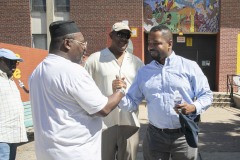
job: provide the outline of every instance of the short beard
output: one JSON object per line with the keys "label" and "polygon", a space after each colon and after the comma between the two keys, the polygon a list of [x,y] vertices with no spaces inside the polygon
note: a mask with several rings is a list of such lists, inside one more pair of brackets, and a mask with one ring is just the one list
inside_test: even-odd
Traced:
{"label": "short beard", "polygon": [[155,51],[156,52],[155,50],[150,50],[150,55],[152,58],[154,60],[160,63],[161,65],[160,59],[161,61],[161,55],[158,51],[157,53],[157,56],[153,56],[151,51]]}

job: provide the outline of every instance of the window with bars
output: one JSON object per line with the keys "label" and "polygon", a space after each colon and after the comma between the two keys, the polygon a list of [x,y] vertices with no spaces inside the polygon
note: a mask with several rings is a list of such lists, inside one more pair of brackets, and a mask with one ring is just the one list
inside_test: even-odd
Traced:
{"label": "window with bars", "polygon": [[31,11],[34,12],[46,12],[46,0],[30,0]]}
{"label": "window with bars", "polygon": [[32,34],[32,47],[35,48],[43,49],[47,50],[47,35],[45,34]]}
{"label": "window with bars", "polygon": [[55,12],[69,12],[70,10],[70,1],[68,0],[55,0]]}

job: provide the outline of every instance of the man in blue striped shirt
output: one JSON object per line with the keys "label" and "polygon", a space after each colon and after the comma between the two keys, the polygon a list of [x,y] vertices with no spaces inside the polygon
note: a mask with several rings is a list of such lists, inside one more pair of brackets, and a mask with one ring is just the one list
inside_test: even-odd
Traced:
{"label": "man in blue striped shirt", "polygon": [[[130,111],[135,111],[144,98],[147,102],[149,125],[143,144],[143,152],[145,160],[169,160],[170,156],[174,160],[197,159],[197,148],[191,148],[187,143],[183,132],[182,132],[177,109],[181,109],[182,113],[188,115],[193,119],[205,111],[212,104],[212,91],[211,91],[206,77],[196,62],[187,59],[180,56],[176,55],[172,49],[173,43],[173,38],[171,30],[167,27],[163,25],[153,27],[150,31],[148,42],[148,49],[153,59],[152,62],[139,70],[137,75],[127,94],[122,100],[119,105],[120,108]],[[178,91],[181,95],[183,99],[182,103],[177,106],[174,102],[174,91]],[[122,79],[113,81],[113,88],[114,90],[122,86]],[[194,101],[195,97],[198,100]]]}

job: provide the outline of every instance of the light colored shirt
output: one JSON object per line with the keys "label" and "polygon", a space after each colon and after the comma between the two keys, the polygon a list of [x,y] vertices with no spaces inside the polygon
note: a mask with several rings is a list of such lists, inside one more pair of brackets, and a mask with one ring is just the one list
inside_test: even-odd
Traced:
{"label": "light colored shirt", "polygon": [[[129,90],[128,89],[136,75],[139,68],[140,68],[144,65],[142,61],[137,57],[130,53],[126,51],[123,59],[122,64],[120,67],[119,65],[116,58],[112,52],[107,48],[104,49],[98,52],[91,54],[91,55],[88,59],[85,65],[86,70],[91,74],[93,78],[99,88],[105,96],[109,96],[113,93],[112,88],[112,82],[115,78],[116,80],[116,75],[119,75],[121,77],[125,77],[125,80],[128,88],[125,90]],[[137,117],[134,113],[130,113],[126,111],[115,108],[109,115],[103,118],[104,123],[106,126],[104,127],[110,127],[116,125],[126,125],[135,126],[139,127],[139,123]]]}
{"label": "light colored shirt", "polygon": [[[212,103],[212,92],[209,87],[208,81],[206,77],[196,62],[187,59],[177,55],[173,52],[165,61],[164,65],[159,64],[158,62],[154,60],[149,64],[139,70],[137,75],[133,83],[125,97],[121,101],[119,105],[120,109],[125,109],[129,111],[132,111],[137,109],[139,103],[145,98],[147,102],[148,112],[148,118],[150,123],[155,126],[159,128],[166,128],[173,129],[181,127],[178,114],[174,110],[175,105],[174,102],[174,92],[178,90],[186,103],[193,104],[196,106],[196,114],[190,115],[193,117],[204,112]],[[195,96],[198,100],[193,101]]]}
{"label": "light colored shirt", "polygon": [[92,115],[103,109],[109,99],[102,94],[91,77],[83,67],[57,55],[49,54],[38,66],[31,75],[29,83],[30,89],[30,96],[33,116],[36,152],[37,159],[42,160],[79,160],[83,159],[94,160],[101,160],[101,149],[102,117]]}
{"label": "light colored shirt", "polygon": [[5,73],[0,70],[0,142],[13,143],[15,143],[26,142],[27,140],[26,130],[24,124],[24,109],[20,95],[20,93],[14,81],[13,80],[8,78],[6,73]]}

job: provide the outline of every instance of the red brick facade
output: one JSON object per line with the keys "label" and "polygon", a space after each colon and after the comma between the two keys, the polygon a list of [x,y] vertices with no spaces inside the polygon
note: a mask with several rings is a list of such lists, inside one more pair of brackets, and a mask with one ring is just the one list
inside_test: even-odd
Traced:
{"label": "red brick facade", "polygon": [[[110,40],[108,35],[111,29],[111,27],[116,21],[128,20],[130,28],[137,28],[137,37],[132,38],[134,50],[134,54],[141,58],[144,62],[144,33],[142,25],[143,23],[143,1],[135,0],[120,0],[116,1],[112,0],[99,0],[95,1],[87,0],[70,0],[70,19],[76,21],[88,42],[88,52],[91,53],[98,51],[110,45]],[[220,31],[218,34],[218,40],[216,45],[217,49],[216,85],[217,91],[226,91],[227,81],[227,74],[236,74],[237,44],[237,36],[240,32],[240,17],[239,19],[240,11],[240,4],[238,0],[219,0],[220,4]],[[24,46],[31,47],[31,32],[29,0],[9,0],[0,2],[0,15],[1,19],[0,30],[0,42]]]}
{"label": "red brick facade", "polygon": [[227,84],[227,74],[236,74],[237,52],[237,37],[239,33],[240,35],[240,19],[239,17],[240,13],[240,9],[239,11],[240,5],[239,0],[221,0],[220,3],[220,31],[218,35],[217,51],[217,82],[218,86],[217,90],[220,91],[226,92]]}
{"label": "red brick facade", "polygon": [[29,8],[30,1],[28,0],[1,0],[0,3],[0,42],[24,46],[31,47],[31,32],[30,7]]}
{"label": "red brick facade", "polygon": [[88,42],[88,52],[92,53],[101,50],[109,45],[109,37],[108,35],[111,30],[111,26],[117,21],[128,20],[131,28],[133,27],[138,29],[138,34],[136,38],[131,38],[133,42],[134,52],[139,58],[144,59],[143,36],[143,30],[142,26],[143,20],[143,1],[135,0],[130,0],[132,1],[126,0],[117,1],[109,0],[100,0],[96,1],[86,0],[71,0],[70,7],[70,18],[78,23],[82,31],[85,36],[85,38]]}

